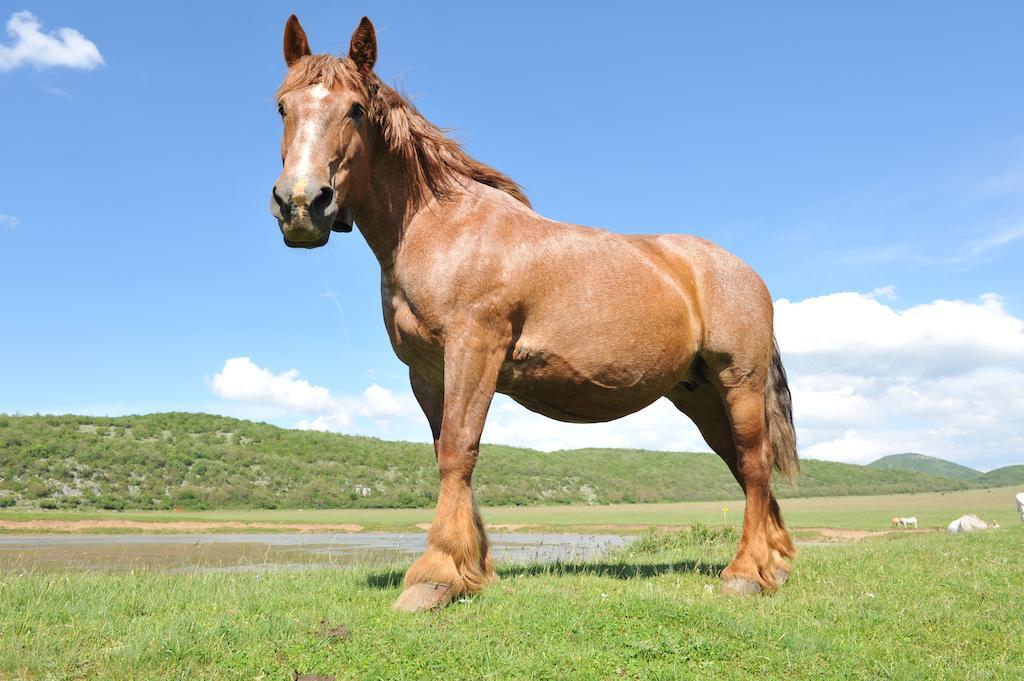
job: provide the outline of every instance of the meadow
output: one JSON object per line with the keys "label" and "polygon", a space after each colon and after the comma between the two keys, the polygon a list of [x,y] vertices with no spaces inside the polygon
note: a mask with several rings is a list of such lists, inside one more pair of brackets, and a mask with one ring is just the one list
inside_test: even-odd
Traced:
{"label": "meadow", "polygon": [[[798,489],[781,486],[783,512],[801,547],[792,579],[775,595],[740,599],[719,593],[717,575],[732,556],[744,505],[724,465],[712,455],[590,450],[550,454],[492,446],[486,450],[479,474],[483,517],[493,531],[642,534],[638,542],[598,560],[578,563],[500,566],[497,585],[437,612],[410,615],[391,612],[406,566],[182,573],[24,570],[0,574],[0,679],[291,679],[295,671],[317,679],[807,678],[812,679],[1019,678],[1024,664],[1024,562],[1019,559],[1024,532],[1013,506],[1017,486],[993,488],[985,481],[808,461]],[[0,510],[0,531],[10,533],[64,532],[421,531],[431,522],[435,475],[432,453],[423,445],[289,431],[200,415],[161,415],[99,423],[80,417],[9,417],[0,425],[7,475],[4,499],[18,499]],[[937,530],[966,512],[1005,526],[998,530],[957,537]],[[351,481],[373,476],[383,481],[369,501],[345,492]],[[217,507],[218,497],[237,487],[256,508]],[[889,531],[890,517],[917,515],[921,530]],[[306,503],[315,497],[320,504],[335,500],[350,508],[314,508]],[[371,504],[393,502],[410,508],[374,508]],[[659,503],[614,503],[643,497]],[[277,474],[275,486],[257,482]]]}
{"label": "meadow", "polygon": [[[262,524],[255,531],[316,530],[318,526],[353,525],[368,531],[421,531],[433,518],[433,509],[266,509],[168,512],[164,511],[138,511],[130,512],[0,509],[0,528],[4,531],[108,531],[175,531],[174,524],[182,524],[181,531],[236,531],[240,528],[225,523]],[[798,498],[782,500],[783,514],[790,528],[835,528],[873,530],[889,529],[891,516],[917,516],[921,528],[942,528],[960,515],[971,513],[1006,526],[1018,522],[1013,499],[1018,487],[910,494]],[[697,524],[742,524],[743,500],[738,498],[724,501],[574,506],[483,507],[482,514],[486,523],[497,529],[508,528],[518,531],[633,532],[650,526],[673,527]],[[79,526],[77,522],[109,523],[109,527]],[[151,527],[117,527],[126,522],[146,524]],[[32,521],[44,521],[46,525],[28,524]]]}
{"label": "meadow", "polygon": [[896,533],[851,544],[802,548],[791,581],[775,595],[743,598],[721,595],[716,574],[729,559],[735,542],[714,532],[653,534],[607,559],[581,564],[505,566],[499,582],[476,597],[463,599],[440,611],[411,615],[389,610],[400,589],[401,568],[252,573],[9,574],[0,577],[0,679],[291,679],[294,671],[342,679],[607,679],[751,678],[822,679],[1019,678],[1024,662],[1024,562],[1019,559],[1024,527],[1018,526],[967,535]]}

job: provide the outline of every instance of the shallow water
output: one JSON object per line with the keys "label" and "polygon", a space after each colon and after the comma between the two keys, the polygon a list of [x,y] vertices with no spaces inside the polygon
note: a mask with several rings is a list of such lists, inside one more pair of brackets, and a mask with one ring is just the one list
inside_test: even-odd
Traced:
{"label": "shallow water", "polygon": [[[255,571],[382,565],[409,562],[425,549],[426,534],[364,533],[347,534],[292,534],[16,535],[0,536],[0,572],[126,571],[143,569],[170,572],[210,572]],[[588,560],[628,543],[632,538],[614,535],[538,534],[491,534],[492,557],[499,562],[547,562]]]}

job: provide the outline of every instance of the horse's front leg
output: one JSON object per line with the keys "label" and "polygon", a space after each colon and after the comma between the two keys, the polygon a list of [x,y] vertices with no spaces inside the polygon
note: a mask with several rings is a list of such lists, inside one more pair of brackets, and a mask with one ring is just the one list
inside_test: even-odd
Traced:
{"label": "horse's front leg", "polygon": [[505,355],[505,348],[497,334],[488,333],[477,327],[449,337],[446,345],[443,394],[421,381],[413,381],[418,400],[431,420],[431,406],[438,407],[438,398],[442,397],[440,429],[435,431],[437,460],[440,476],[440,491],[435,516],[428,535],[427,550],[409,569],[405,577],[405,589],[395,604],[395,609],[406,611],[428,610],[443,605],[458,595],[480,591],[494,577],[484,526],[477,509],[471,486],[472,474],[478,457],[480,437],[496,385],[498,373]]}

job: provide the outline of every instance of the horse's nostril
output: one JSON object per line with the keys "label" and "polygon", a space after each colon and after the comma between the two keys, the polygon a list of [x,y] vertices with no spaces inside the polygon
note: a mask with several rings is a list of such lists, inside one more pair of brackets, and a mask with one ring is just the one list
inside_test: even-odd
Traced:
{"label": "horse's nostril", "polygon": [[322,186],[319,192],[310,205],[310,207],[320,213],[326,213],[333,200],[334,192],[329,186]]}
{"label": "horse's nostril", "polygon": [[289,202],[283,198],[278,192],[276,184],[272,189],[272,196],[279,209],[282,218],[287,219],[290,212]]}

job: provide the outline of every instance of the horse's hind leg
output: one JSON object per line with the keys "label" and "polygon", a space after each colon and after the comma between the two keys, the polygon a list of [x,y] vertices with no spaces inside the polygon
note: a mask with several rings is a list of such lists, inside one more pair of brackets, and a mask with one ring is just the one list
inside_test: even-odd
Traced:
{"label": "horse's hind leg", "polygon": [[709,382],[689,387],[681,384],[668,395],[669,399],[697,425],[707,443],[726,463],[748,498],[743,533],[736,559],[722,572],[727,586],[731,591],[755,591],[773,587],[789,578],[790,567],[786,560],[795,557],[796,549],[784,524],[778,504],[770,490],[772,457],[766,455],[767,439],[762,432],[759,437],[749,423],[758,421],[755,399],[743,396],[734,396],[739,417],[738,424],[744,433],[743,457],[738,448],[730,411],[718,388]]}

